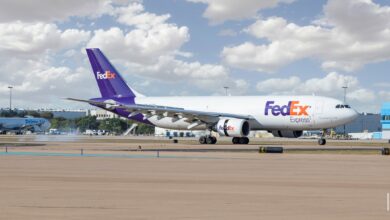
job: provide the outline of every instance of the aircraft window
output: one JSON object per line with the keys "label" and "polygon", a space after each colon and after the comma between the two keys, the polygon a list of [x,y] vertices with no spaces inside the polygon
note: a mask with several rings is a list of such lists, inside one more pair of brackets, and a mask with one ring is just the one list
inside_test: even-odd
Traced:
{"label": "aircraft window", "polygon": [[339,104],[335,106],[337,107],[335,108],[352,108],[348,105]]}

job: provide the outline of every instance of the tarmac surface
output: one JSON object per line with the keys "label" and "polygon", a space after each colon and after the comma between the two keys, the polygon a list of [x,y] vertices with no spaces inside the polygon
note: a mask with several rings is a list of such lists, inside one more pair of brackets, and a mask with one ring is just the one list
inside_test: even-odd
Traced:
{"label": "tarmac surface", "polygon": [[[179,144],[172,144],[171,140],[153,138],[38,136],[1,136],[0,144],[0,219],[183,219],[390,219],[390,214],[387,210],[387,193],[390,193],[390,156],[383,156],[375,151],[361,151],[354,153],[343,150],[334,153],[330,151],[318,152],[308,150],[318,147],[315,140],[256,139],[252,141],[253,145],[230,145],[228,140],[222,139],[218,145],[198,145],[195,140],[179,140]],[[369,148],[388,147],[389,143],[382,141],[329,141],[325,148]],[[262,154],[256,153],[260,143],[273,146],[282,146],[286,149],[293,148],[307,149],[300,153],[290,152],[279,154]],[[206,149],[212,147],[220,151],[179,151],[183,149]],[[246,152],[230,151],[239,148],[254,150]],[[177,151],[156,151],[159,149],[176,149]]]}

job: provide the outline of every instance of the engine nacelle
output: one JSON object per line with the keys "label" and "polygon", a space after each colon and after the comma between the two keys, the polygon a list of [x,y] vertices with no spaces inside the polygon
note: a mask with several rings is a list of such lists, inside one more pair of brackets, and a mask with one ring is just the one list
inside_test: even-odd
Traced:
{"label": "engine nacelle", "polygon": [[298,138],[303,135],[303,131],[299,131],[283,130],[275,130],[271,131],[274,137],[279,137],[294,138]]}
{"label": "engine nacelle", "polygon": [[218,121],[215,131],[216,130],[219,134],[220,136],[237,137],[245,137],[249,135],[250,130],[250,126],[248,121],[247,120],[231,118],[223,118]]}

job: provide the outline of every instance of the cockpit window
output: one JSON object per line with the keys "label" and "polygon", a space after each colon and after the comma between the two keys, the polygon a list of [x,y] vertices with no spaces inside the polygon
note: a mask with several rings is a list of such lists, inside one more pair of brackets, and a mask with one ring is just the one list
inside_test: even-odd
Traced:
{"label": "cockpit window", "polygon": [[336,108],[351,108],[349,105],[338,104],[337,103]]}

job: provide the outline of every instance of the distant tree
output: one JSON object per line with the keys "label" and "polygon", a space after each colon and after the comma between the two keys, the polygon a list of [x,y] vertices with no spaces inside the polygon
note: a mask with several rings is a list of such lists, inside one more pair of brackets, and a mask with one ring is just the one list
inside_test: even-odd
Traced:
{"label": "distant tree", "polygon": [[16,117],[25,117],[26,113],[26,111],[20,111],[18,112]]}
{"label": "distant tree", "polygon": [[136,127],[135,134],[142,135],[153,135],[155,131],[155,126],[150,125],[141,123],[137,121],[131,120],[127,120],[127,121],[129,125],[128,127],[135,123],[139,125]]}
{"label": "distant tree", "polygon": [[85,117],[84,117],[76,119],[75,124],[78,127],[81,132],[83,132],[87,129],[97,130],[99,126],[99,122],[97,121],[96,116],[87,116]]}
{"label": "distant tree", "polygon": [[37,111],[33,111],[29,110],[25,112],[25,116],[40,117],[40,115]]}
{"label": "distant tree", "polygon": [[52,119],[53,117],[53,113],[51,112],[40,112],[39,117],[41,117],[47,119]]}
{"label": "distant tree", "polygon": [[155,126],[145,124],[141,123],[139,123],[136,129],[136,134],[146,135],[150,135],[154,134],[155,130]]}
{"label": "distant tree", "polygon": [[59,117],[51,119],[51,128],[53,128],[61,130],[67,130],[71,127],[69,125],[70,120],[68,120],[62,117]]}
{"label": "distant tree", "polygon": [[101,121],[100,122],[99,128],[100,130],[104,130],[112,133],[119,134],[123,133],[127,128],[127,122],[118,118],[111,118],[109,119],[105,119]]}
{"label": "distant tree", "polygon": [[12,111],[6,110],[2,110],[0,114],[0,117],[17,117],[18,113],[16,111],[10,110]]}

